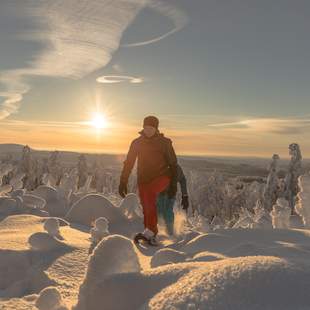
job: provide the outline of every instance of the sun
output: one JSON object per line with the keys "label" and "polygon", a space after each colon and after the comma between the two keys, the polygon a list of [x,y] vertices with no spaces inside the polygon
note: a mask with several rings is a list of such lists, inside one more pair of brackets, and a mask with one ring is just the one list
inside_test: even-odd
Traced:
{"label": "sun", "polygon": [[98,113],[95,113],[93,117],[91,121],[90,120],[90,125],[95,128],[98,129],[103,129],[107,127],[107,121],[106,117],[102,114]]}

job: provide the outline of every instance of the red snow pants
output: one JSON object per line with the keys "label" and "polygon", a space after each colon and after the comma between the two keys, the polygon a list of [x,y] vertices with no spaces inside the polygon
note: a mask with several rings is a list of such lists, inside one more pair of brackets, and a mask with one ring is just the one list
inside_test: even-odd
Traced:
{"label": "red snow pants", "polygon": [[143,208],[144,220],[144,227],[152,231],[155,235],[158,233],[157,220],[157,198],[159,194],[165,190],[169,186],[170,182],[170,176],[161,176],[146,184],[139,184],[139,194],[141,203]]}

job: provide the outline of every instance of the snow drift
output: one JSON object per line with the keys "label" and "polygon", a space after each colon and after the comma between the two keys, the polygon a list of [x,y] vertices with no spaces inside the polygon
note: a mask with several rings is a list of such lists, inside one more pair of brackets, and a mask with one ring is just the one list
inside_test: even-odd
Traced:
{"label": "snow drift", "polygon": [[109,222],[110,231],[114,232],[115,228],[117,231],[117,223],[122,223],[126,225],[127,220],[119,208],[115,207],[107,198],[102,195],[96,194],[89,194],[79,200],[75,203],[73,205],[69,211],[66,216],[66,220],[70,222],[76,223],[88,226],[90,226],[97,218],[102,217],[106,218]]}
{"label": "snow drift", "polygon": [[89,260],[87,272],[83,283],[80,289],[78,306],[74,309],[79,310],[85,309],[86,310],[91,309],[90,304],[94,303],[92,299],[97,297],[92,294],[98,283],[99,283],[111,275],[132,272],[136,272],[140,271],[140,263],[132,242],[127,238],[117,235],[113,235],[103,239],[95,249]]}

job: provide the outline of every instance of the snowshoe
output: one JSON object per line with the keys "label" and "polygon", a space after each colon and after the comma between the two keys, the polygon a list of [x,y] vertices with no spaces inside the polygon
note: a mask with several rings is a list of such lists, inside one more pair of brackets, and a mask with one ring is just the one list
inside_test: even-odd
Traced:
{"label": "snowshoe", "polygon": [[135,235],[134,239],[134,243],[136,244],[140,244],[140,242],[146,243],[152,246],[157,246],[158,244],[158,243],[155,236],[148,238],[142,233],[139,233]]}
{"label": "snowshoe", "polygon": [[142,233],[137,233],[134,238],[134,242],[135,244],[139,244],[141,240],[143,242],[147,242],[150,240]]}

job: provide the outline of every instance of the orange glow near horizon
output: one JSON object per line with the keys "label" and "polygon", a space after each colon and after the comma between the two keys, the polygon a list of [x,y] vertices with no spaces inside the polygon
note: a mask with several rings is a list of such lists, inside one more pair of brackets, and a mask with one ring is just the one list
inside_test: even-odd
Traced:
{"label": "orange glow near horizon", "polygon": [[[87,153],[109,153],[123,154],[128,151],[131,141],[138,136],[138,132],[140,129],[139,123],[128,123],[124,120],[119,118],[117,120],[105,114],[105,119],[99,117],[97,118],[95,113],[93,120],[88,122],[70,122],[16,121],[11,120],[3,121],[0,125],[1,134],[0,143],[7,143],[27,145],[35,149],[73,151]],[[214,156],[250,156],[271,158],[273,153],[279,153],[282,158],[288,157],[288,152],[287,148],[292,139],[283,135],[269,134],[264,131],[242,130],[226,128],[221,129],[199,130],[184,130],[175,128],[174,130],[163,127],[162,130],[166,136],[172,139],[177,155]],[[310,150],[307,144],[308,140],[300,138],[298,141],[302,148],[304,158],[309,158]]]}

